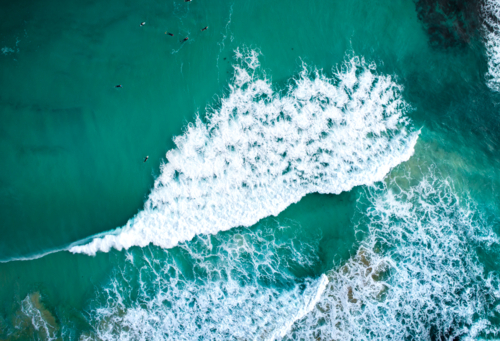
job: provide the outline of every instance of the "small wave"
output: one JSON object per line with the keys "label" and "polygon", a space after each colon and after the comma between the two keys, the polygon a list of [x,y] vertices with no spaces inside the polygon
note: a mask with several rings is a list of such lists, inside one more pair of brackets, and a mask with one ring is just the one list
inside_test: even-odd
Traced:
{"label": "small wave", "polygon": [[494,317],[500,306],[500,290],[498,274],[486,274],[478,257],[478,249],[485,253],[498,243],[498,237],[492,232],[491,228],[477,213],[476,209],[465,201],[461,202],[448,182],[430,176],[417,185],[405,190],[398,188],[398,192],[389,190],[382,185],[367,190],[369,205],[361,219],[368,224],[368,234],[357,253],[347,264],[328,274],[329,284],[314,310],[303,319],[295,324],[287,339],[308,340],[375,340],[406,339],[435,340],[475,339],[500,332],[489,320]]}
{"label": "small wave", "polygon": [[374,66],[357,57],[346,60],[331,78],[318,71],[308,71],[306,66],[297,78],[291,81],[285,92],[274,91],[270,80],[255,76],[259,69],[258,53],[254,51],[241,52],[237,49],[234,82],[230,86],[229,95],[221,100],[220,108],[207,113],[207,124],[199,118],[188,126],[184,134],[173,139],[177,147],[166,154],[168,162],[164,165],[144,208],[123,227],[103,237],[95,238],[89,244],[72,246],[68,251],[93,255],[99,251],[108,252],[112,247],[120,250],[152,243],[163,248],[170,248],[199,234],[212,234],[239,226],[250,226],[267,216],[276,215],[311,192],[338,194],[357,186],[380,181],[392,168],[409,159],[413,152],[419,132],[411,131],[410,122],[404,115],[410,108],[401,97],[401,88],[388,76],[377,75]]}

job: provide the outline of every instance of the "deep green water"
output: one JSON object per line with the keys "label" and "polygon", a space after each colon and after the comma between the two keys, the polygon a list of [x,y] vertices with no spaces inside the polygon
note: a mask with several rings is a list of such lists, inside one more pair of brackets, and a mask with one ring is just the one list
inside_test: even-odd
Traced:
{"label": "deep green water", "polygon": [[[431,339],[453,337],[494,338],[500,325],[499,252],[498,244],[500,208],[500,95],[486,85],[488,62],[481,16],[466,7],[467,15],[458,12],[468,30],[454,35],[432,35],[429,27],[458,27],[453,18],[432,21],[422,13],[436,4],[409,0],[381,1],[235,1],[231,2],[179,1],[44,1],[20,3],[1,1],[0,19],[0,65],[0,262],[0,340],[163,339],[333,339],[360,338]],[[221,108],[221,98],[229,98],[234,84],[234,67],[242,63],[234,58],[236,49],[260,51],[258,78],[263,74],[283,97],[302,70],[302,62],[330,77],[355,55],[377,65],[375,75],[390,76],[411,109],[401,111],[410,132],[420,131],[413,156],[390,171],[382,182],[361,184],[339,194],[310,193],[278,215],[261,219],[256,225],[196,237],[169,250],[153,245],[86,255],[65,251],[74,243],[124,225],[142,209],[165,160],[165,153],[176,148],[172,137],[183,135],[198,114],[207,123],[206,107]],[[412,326],[397,329],[405,315],[387,303],[378,315],[369,308],[386,299],[423,314],[413,317],[425,334],[416,335]],[[360,274],[378,263],[373,287]],[[311,292],[317,292],[323,297],[306,309]],[[420,306],[412,294],[423,296],[428,306]],[[403,272],[420,284],[406,284]],[[387,323],[395,330],[370,329]],[[319,288],[324,277],[330,282],[322,292]],[[375,288],[383,278],[388,287]],[[346,298],[341,305],[330,300]],[[344,307],[332,314],[332,306]],[[489,320],[489,327],[477,327]]]}

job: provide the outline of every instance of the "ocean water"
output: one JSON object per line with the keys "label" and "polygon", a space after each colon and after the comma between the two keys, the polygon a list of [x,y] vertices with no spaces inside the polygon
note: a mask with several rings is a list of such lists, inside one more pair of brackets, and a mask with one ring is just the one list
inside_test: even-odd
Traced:
{"label": "ocean water", "polygon": [[500,108],[500,1],[428,0],[289,2],[241,1],[209,3],[202,1],[44,1],[19,3],[2,1],[0,15],[0,235],[0,340],[491,340],[500,338]]}

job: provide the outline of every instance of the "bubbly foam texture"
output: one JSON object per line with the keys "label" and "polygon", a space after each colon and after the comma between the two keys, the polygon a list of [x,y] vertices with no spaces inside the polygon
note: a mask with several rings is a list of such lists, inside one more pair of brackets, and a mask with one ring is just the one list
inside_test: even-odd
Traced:
{"label": "bubbly foam texture", "polygon": [[478,257],[478,250],[498,252],[498,238],[472,205],[461,201],[448,183],[431,176],[415,186],[405,189],[391,185],[392,191],[382,184],[366,189],[358,200],[360,213],[357,231],[365,236],[356,254],[345,264],[314,280],[297,278],[290,270],[300,268],[306,269],[318,262],[317,253],[320,236],[292,237],[280,242],[276,235],[277,228],[236,230],[228,234],[198,237],[193,241],[180,245],[181,252],[147,248],[133,250],[126,254],[126,265],[100,294],[89,316],[94,332],[85,339],[120,340],[346,340],[388,340],[392,339],[447,340],[473,340],[500,332],[488,319],[500,312],[500,290],[498,274],[486,274]]}
{"label": "bubbly foam texture", "polygon": [[493,90],[500,91],[500,0],[485,0],[483,7],[483,14],[485,22],[485,39],[486,51],[488,58],[488,63],[487,84]]}
{"label": "bubbly foam texture", "polygon": [[200,238],[181,246],[183,254],[148,249],[136,249],[127,254],[127,265],[122,270],[101,293],[90,315],[94,333],[86,338],[92,340],[273,340],[286,334],[296,320],[300,319],[313,309],[329,281],[324,274],[317,280],[297,280],[290,272],[291,268],[307,268],[317,260],[314,251],[318,245],[309,245],[298,239],[292,238],[283,243],[275,240],[274,229],[254,232],[248,230],[227,236]]}
{"label": "bubbly foam texture", "polygon": [[287,338],[305,340],[380,340],[405,339],[436,340],[475,339],[500,332],[488,320],[499,307],[500,301],[499,280],[497,274],[486,274],[478,258],[479,247],[485,252],[498,243],[498,238],[469,204],[461,202],[447,182],[438,180],[431,176],[418,185],[405,190],[395,187],[398,191],[391,191],[381,186],[366,190],[371,204],[362,218],[368,225],[367,235],[356,255],[345,265],[328,274],[329,280],[326,290],[313,311],[295,324]]}
{"label": "bubbly foam texture", "polygon": [[173,139],[178,147],[166,153],[168,162],[164,165],[143,210],[127,223],[125,227],[87,244],[71,247],[69,251],[93,255],[98,251],[108,252],[113,247],[119,250],[133,246],[145,246],[151,243],[164,248],[170,248],[199,234],[212,234],[238,226],[251,226],[264,217],[278,214],[291,204],[299,201],[304,195],[314,192],[336,194],[349,190],[356,186],[380,181],[392,168],[409,159],[413,153],[418,133],[410,131],[408,119],[403,116],[409,108],[400,95],[401,89],[390,77],[377,75],[373,65],[367,65],[363,59],[355,57],[346,61],[331,79],[318,71],[309,73],[305,66],[299,77],[292,80],[285,92],[274,91],[269,81],[255,77],[259,68],[257,51],[244,52],[236,51],[236,57],[241,64],[235,67],[235,77],[228,96],[221,99],[220,108],[209,113],[205,124],[200,118],[188,125],[184,134]]}
{"label": "bubbly foam texture", "polygon": [[317,285],[317,289],[314,291],[312,296],[308,298],[306,296],[306,301],[303,307],[296,312],[293,316],[280,327],[279,327],[272,333],[270,338],[267,339],[274,340],[278,338],[282,338],[287,335],[290,330],[295,322],[301,319],[314,309],[315,306],[319,301],[321,297],[324,292],[329,281],[327,276],[323,274],[320,279]]}

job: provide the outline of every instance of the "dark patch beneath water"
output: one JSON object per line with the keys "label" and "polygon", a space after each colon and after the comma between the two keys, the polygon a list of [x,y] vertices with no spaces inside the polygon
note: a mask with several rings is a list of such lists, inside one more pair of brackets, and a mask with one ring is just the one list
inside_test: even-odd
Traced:
{"label": "dark patch beneath water", "polygon": [[454,48],[462,48],[468,45],[474,38],[478,36],[481,27],[481,9],[483,4],[483,0],[416,0],[416,9],[419,20],[421,20],[426,31],[429,37],[429,42],[432,47],[445,49]]}

